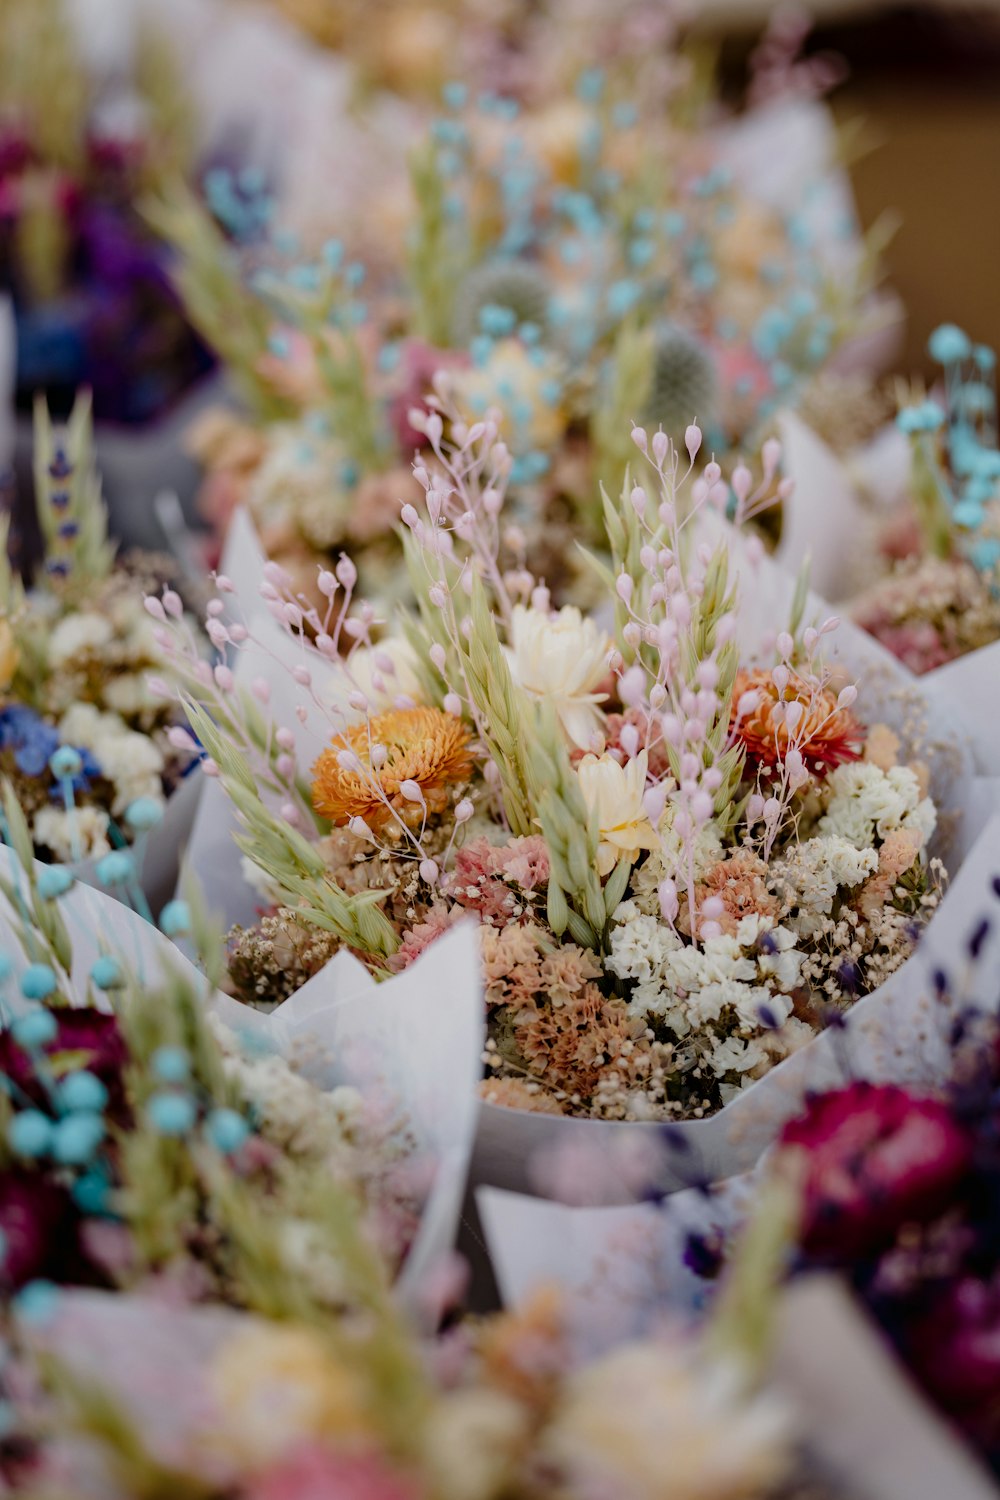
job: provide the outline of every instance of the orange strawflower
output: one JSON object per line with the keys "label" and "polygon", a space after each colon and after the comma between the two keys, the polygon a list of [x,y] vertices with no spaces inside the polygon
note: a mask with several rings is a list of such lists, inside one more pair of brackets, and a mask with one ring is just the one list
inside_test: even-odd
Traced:
{"label": "orange strawflower", "polygon": [[[339,827],[360,816],[375,833],[394,821],[394,813],[408,824],[419,825],[426,815],[440,814],[447,806],[449,790],[465,781],[473,770],[469,733],[461,720],[434,707],[416,707],[389,711],[353,727],[333,741],[313,765],[313,804],[317,811]],[[357,769],[345,769],[338,759],[345,751],[352,752],[360,764]],[[411,782],[422,794],[423,804],[404,795],[403,786]],[[372,754],[380,760],[379,746],[386,754],[381,764],[372,765]]]}
{"label": "orange strawflower", "polygon": [[[864,729],[847,708],[838,709],[836,695],[827,689],[812,685],[793,672],[781,694],[769,670],[742,668],[737,674],[731,704],[731,727],[738,742],[742,743],[750,760],[764,766],[776,766],[795,745],[803,756],[807,770],[819,776],[840,764],[860,758],[864,739]],[[774,717],[774,710],[779,701],[800,703],[804,712],[791,733],[784,719]],[[758,706],[737,721],[737,706],[742,696],[751,690],[758,694]]]}

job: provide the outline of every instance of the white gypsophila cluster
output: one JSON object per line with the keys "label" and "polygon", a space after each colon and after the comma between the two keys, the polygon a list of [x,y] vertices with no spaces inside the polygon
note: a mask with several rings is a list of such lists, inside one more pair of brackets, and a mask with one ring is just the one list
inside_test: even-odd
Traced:
{"label": "white gypsophila cluster", "polygon": [[859,885],[878,868],[879,858],[876,849],[859,847],[842,836],[834,834],[824,837],[815,837],[792,848],[772,864],[771,881],[780,892],[785,907],[795,909],[784,920],[800,938],[815,936],[823,929],[823,919],[829,916],[839,895]]}
{"label": "white gypsophila cluster", "polygon": [[[659,919],[660,915],[659,887],[667,877],[676,878],[686,884],[687,872],[686,864],[682,864],[682,841],[671,825],[672,815],[669,811],[658,827],[659,844],[633,873],[630,885],[632,899],[639,911]],[[694,845],[694,876],[696,881],[704,878],[725,856],[722,838],[714,822],[710,821],[698,829]]]}
{"label": "white gypsophila cluster", "polygon": [[113,625],[105,616],[94,612],[80,611],[67,614],[55,626],[48,640],[47,651],[50,668],[56,670],[86,656],[100,655],[110,644],[114,635]]}
{"label": "white gypsophila cluster", "polygon": [[[666,924],[641,912],[634,901],[625,901],[615,912],[607,969],[618,977],[632,982],[627,1008],[634,1018],[656,1018],[664,1021],[679,1038],[713,1024],[730,1011],[739,1027],[781,1026],[793,1009],[790,993],[799,982],[802,956],[795,948],[795,934],[766,916],[753,913],[741,919],[733,935],[721,933],[707,939],[699,946],[684,943]],[[768,1019],[762,1024],[762,1006]]]}
{"label": "white gypsophila cluster", "polygon": [[761,1026],[761,1007],[766,1007],[769,1025],[781,1025],[792,1011],[790,992],[798,985],[803,957],[795,948],[795,933],[774,924],[772,917],[754,913],[741,918],[734,934],[720,933],[704,940],[700,946],[686,945],[673,952],[665,966],[665,977],[676,995],[679,991],[683,998],[675,1001],[687,1027],[699,1027],[717,1022],[725,1009],[732,1008],[741,1026]]}
{"label": "white gypsophila cluster", "polygon": [[627,1005],[631,1018],[644,1018],[651,1013],[662,1013],[666,967],[670,955],[682,946],[680,937],[658,916],[644,911],[636,899],[622,902],[614,913],[610,952],[605,961],[606,968],[617,977],[632,982]]}
{"label": "white gypsophila cluster", "polygon": [[79,858],[84,859],[99,858],[111,851],[109,836],[109,814],[103,810],[92,806],[82,806],[69,811],[58,805],[47,805],[37,811],[32,822],[32,837],[36,847],[49,849],[59,863],[70,863]]}
{"label": "white gypsophila cluster", "polygon": [[908,829],[920,833],[925,844],[936,826],[936,810],[930,798],[923,795],[915,770],[905,766],[894,766],[886,771],[867,761],[844,764],[831,772],[827,780],[828,802],[826,811],[817,824],[817,832],[822,836],[837,835],[860,849],[869,849],[895,831]]}
{"label": "white gypsophila cluster", "polygon": [[224,1071],[246,1101],[251,1103],[265,1137],[291,1154],[344,1162],[354,1146],[363,1120],[364,1104],[358,1091],[346,1085],[324,1092],[302,1077],[277,1052],[248,1057],[234,1033],[214,1016],[210,1024],[223,1053]]}
{"label": "white gypsophila cluster", "polygon": [[131,672],[117,674],[109,679],[104,685],[102,691],[103,702],[107,710],[115,712],[127,719],[135,719],[154,706],[155,700],[149,690],[146,673]]}
{"label": "white gypsophila cluster", "polygon": [[102,712],[89,703],[77,703],[63,715],[59,725],[61,742],[91,751],[98,763],[102,774],[115,787],[111,810],[113,816],[121,816],[132,802],[140,798],[147,798],[162,804],[164,800],[162,778],[165,765],[164,755],[155,741],[146,735],[130,729],[118,713]]}

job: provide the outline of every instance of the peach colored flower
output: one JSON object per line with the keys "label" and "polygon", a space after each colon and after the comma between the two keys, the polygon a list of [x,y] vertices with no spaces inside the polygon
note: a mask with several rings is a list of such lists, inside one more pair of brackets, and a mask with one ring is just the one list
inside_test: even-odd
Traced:
{"label": "peach colored flower", "polygon": [[[726,935],[734,935],[742,917],[755,914],[776,917],[779,911],[779,900],[767,887],[767,866],[750,849],[740,848],[713,866],[695,888],[699,907],[706,898],[716,897],[722,900],[724,911],[715,919]],[[686,907],[680,918],[681,929],[688,932]]]}

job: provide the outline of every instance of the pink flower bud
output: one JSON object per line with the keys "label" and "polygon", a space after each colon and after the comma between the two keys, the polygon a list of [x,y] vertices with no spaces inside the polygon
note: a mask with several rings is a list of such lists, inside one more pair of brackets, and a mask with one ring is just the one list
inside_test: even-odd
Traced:
{"label": "pink flower bud", "polygon": [[241,644],[247,640],[249,633],[246,627],[240,624],[236,623],[229,626],[231,642]]}
{"label": "pink flower bud", "polygon": [[295,682],[300,686],[307,688],[311,686],[312,678],[310,671],[305,667],[301,665],[297,665],[293,669],[292,675]]}
{"label": "pink flower bud", "polygon": [[677,916],[679,905],[676,885],[673,879],[667,878],[658,885],[658,896],[662,917],[668,923],[672,923]]}
{"label": "pink flower bud", "polygon": [[635,486],[631,492],[630,499],[633,509],[637,516],[641,517],[644,515],[647,505],[647,496],[645,490],[640,486]]}
{"label": "pink flower bud", "polygon": [[169,589],[164,591],[162,598],[163,607],[166,613],[177,619],[181,618],[183,614],[183,605],[180,596],[174,591]]}
{"label": "pink flower bud", "polygon": [[646,816],[653,827],[657,827],[663,815],[666,801],[667,790],[665,785],[661,783],[648,788],[643,795],[642,802]]}
{"label": "pink flower bud", "polygon": [[180,751],[195,752],[198,748],[193,738],[187,730],[179,726],[174,726],[168,730],[168,741],[172,747]]}
{"label": "pink flower bud", "polygon": [[454,812],[454,816],[456,823],[460,825],[469,821],[473,815],[474,811],[474,805],[470,798],[463,798],[456,805]]}
{"label": "pink flower bud", "polygon": [[858,694],[857,686],[851,685],[847,685],[839,692],[837,703],[838,709],[846,709],[851,707],[856,701]]}
{"label": "pink flower bud", "polygon": [[794,640],[790,633],[786,631],[782,631],[777,638],[776,646],[781,657],[787,660],[793,656],[795,648]]}
{"label": "pink flower bud", "polygon": [[418,782],[412,779],[408,778],[401,781],[399,785],[400,794],[407,800],[419,804],[423,804],[425,799],[421,788]]}
{"label": "pink flower bud", "polygon": [[439,867],[437,862],[431,858],[426,858],[420,862],[419,869],[420,875],[425,884],[432,886],[436,884],[439,877]]}
{"label": "pink flower bud", "polygon": [[162,678],[155,676],[151,676],[146,679],[147,689],[151,696],[158,698],[169,699],[173,696],[171,688],[167,684]]}
{"label": "pink flower bud", "polygon": [[318,575],[317,584],[319,592],[328,599],[332,599],[336,594],[338,587],[338,582],[334,573],[326,569],[321,569]]}
{"label": "pink flower bud", "polygon": [[276,770],[279,776],[286,780],[290,779],[294,776],[296,769],[296,763],[294,757],[286,753],[283,753],[276,758],[275,765]]}
{"label": "pink flower bud", "polygon": [[336,760],[341,770],[350,773],[358,773],[361,769],[361,762],[357,754],[349,748],[345,748],[337,753]]}
{"label": "pink flower bud", "polygon": [[216,618],[222,616],[225,610],[225,606],[222,600],[218,599],[211,599],[206,607],[206,615],[211,618]]}
{"label": "pink flower bud", "polygon": [[697,825],[704,825],[712,816],[714,809],[713,798],[705,790],[699,790],[691,799],[691,813]]}
{"label": "pink flower bud", "polygon": [[215,575],[215,586],[218,591],[224,593],[235,593],[235,587],[231,579],[226,575]]}
{"label": "pink flower bud", "polygon": [[697,425],[692,423],[685,428],[685,446],[692,464],[702,444],[702,431]]}
{"label": "pink flower bud", "polygon": [[338,560],[335,569],[335,575],[340,584],[347,590],[353,589],[358,577],[356,566],[346,554],[342,554]]}
{"label": "pink flower bud", "polygon": [[458,694],[452,693],[448,693],[443,700],[443,706],[446,712],[455,717],[461,717],[462,709],[462,701]]}
{"label": "pink flower bud", "polygon": [[430,588],[428,597],[430,601],[436,608],[441,609],[445,606],[448,596],[446,591],[440,584],[435,584]]}
{"label": "pink flower bud", "polygon": [[643,700],[646,682],[646,674],[642,667],[636,664],[628,668],[622,675],[619,681],[619,695],[622,702],[629,707],[636,706]]}
{"label": "pink flower bud", "polygon": [[218,664],[214,670],[214,674],[215,683],[222,692],[227,693],[233,690],[234,684],[234,676],[231,670],[223,664]]}
{"label": "pink flower bud", "polygon": [[284,802],[280,808],[280,814],[284,821],[291,826],[296,827],[301,823],[300,814],[298,808],[290,802]]}
{"label": "pink flower bud", "polygon": [[714,938],[721,936],[722,930],[720,925],[717,921],[709,920],[699,923],[699,937],[704,941],[708,941]]}
{"label": "pink flower bud", "polygon": [[385,764],[388,758],[388,751],[386,746],[377,742],[371,746],[369,757],[371,765],[377,769],[381,769]]}
{"label": "pink flower bud", "polygon": [[151,595],[144,596],[144,607],[147,613],[154,619],[160,621],[165,621],[166,617],[165,611],[162,603],[160,599]]}
{"label": "pink flower bud", "polygon": [[201,771],[205,776],[213,778],[218,777],[220,773],[217,763],[210,757],[205,757],[201,763]]}
{"label": "pink flower bud", "polygon": [[430,660],[438,671],[443,673],[446,664],[447,654],[443,645],[436,642],[430,647],[429,654]]}
{"label": "pink flower bud", "polygon": [[632,440],[637,448],[644,454],[647,452],[647,435],[645,429],[637,426],[633,426],[631,433]]}
{"label": "pink flower bud", "polygon": [[362,817],[358,816],[354,816],[349,820],[348,825],[349,830],[355,837],[368,840],[373,842],[373,835],[368,825]]}
{"label": "pink flower bud", "polygon": [[401,519],[404,525],[411,529],[415,528],[419,521],[418,513],[412,504],[408,503],[402,507],[401,514]]}
{"label": "pink flower bud", "polygon": [[627,723],[620,730],[619,738],[621,745],[627,757],[631,759],[637,755],[640,744],[639,732],[635,725]]}
{"label": "pink flower bud", "polygon": [[787,687],[790,680],[790,675],[789,670],[786,666],[779,664],[772,671],[772,680],[779,693],[783,693]]}
{"label": "pink flower bud", "polygon": [[315,645],[317,649],[321,654],[329,659],[335,659],[338,655],[336,643],[333,638],[324,632],[317,635],[315,639]]}
{"label": "pink flower bud", "polygon": [[752,476],[750,471],[745,465],[741,464],[734,469],[731,482],[733,490],[741,503],[746,501],[752,487]]}
{"label": "pink flower bud", "polygon": [[271,691],[270,685],[266,678],[258,676],[251,681],[251,693],[262,705],[266,705],[270,701]]}
{"label": "pink flower bud", "polygon": [[769,477],[774,473],[781,459],[782,447],[779,440],[772,437],[764,442],[761,452],[765,475]]}
{"label": "pink flower bud", "polygon": [[719,465],[715,460],[711,460],[706,466],[703,473],[703,477],[706,485],[710,487],[718,482],[721,478],[721,469]]}
{"label": "pink flower bud", "polygon": [[820,635],[830,634],[838,628],[840,623],[840,618],[836,616],[830,616],[820,625]]}

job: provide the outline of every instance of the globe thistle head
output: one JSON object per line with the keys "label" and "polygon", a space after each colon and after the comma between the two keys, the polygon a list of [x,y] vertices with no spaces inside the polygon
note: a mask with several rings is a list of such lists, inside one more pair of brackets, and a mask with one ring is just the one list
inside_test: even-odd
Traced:
{"label": "globe thistle head", "polygon": [[537,267],[525,260],[510,259],[487,262],[475,268],[465,279],[456,298],[454,329],[456,342],[465,346],[478,335],[485,333],[500,337],[516,334],[524,325],[532,325],[543,337],[549,325],[550,287],[547,278]]}
{"label": "globe thistle head", "polygon": [[715,366],[710,352],[704,343],[686,330],[671,324],[662,324],[654,331],[653,375],[649,401],[645,415],[646,425],[659,426],[677,443],[681,440],[687,426],[696,421],[703,430],[713,425],[717,415],[718,389]]}

